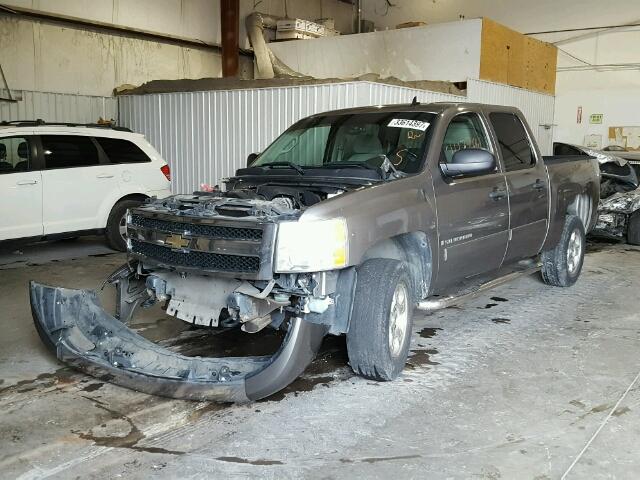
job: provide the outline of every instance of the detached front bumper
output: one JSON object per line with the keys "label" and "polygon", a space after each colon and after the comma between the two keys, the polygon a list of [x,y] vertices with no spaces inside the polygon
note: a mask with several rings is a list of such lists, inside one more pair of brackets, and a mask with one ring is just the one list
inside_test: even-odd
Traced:
{"label": "detached front bumper", "polygon": [[326,332],[326,327],[294,318],[279,350],[272,357],[189,357],[173,352],[153,343],[129,329],[117,319],[104,311],[94,291],[58,288],[30,282],[31,309],[36,328],[42,340],[56,355],[59,360],[100,379],[141,392],[180,399],[227,402],[246,402],[264,398],[284,388],[300,375],[314,358]]}

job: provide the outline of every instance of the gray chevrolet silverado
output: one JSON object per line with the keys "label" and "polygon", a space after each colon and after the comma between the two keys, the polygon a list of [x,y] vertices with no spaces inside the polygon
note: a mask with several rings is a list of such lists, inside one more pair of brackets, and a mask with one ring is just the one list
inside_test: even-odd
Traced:
{"label": "gray chevrolet silverado", "polygon": [[[259,155],[250,155],[247,166],[225,181],[225,189],[153,200],[128,212],[128,262],[107,279],[117,290],[117,308],[114,316],[103,311],[94,292],[31,284],[31,305],[37,330],[59,359],[100,378],[141,391],[178,398],[242,402],[266,397],[288,385],[305,370],[316,354],[325,335],[346,335],[349,362],[355,373],[376,380],[393,380],[401,373],[409,353],[413,309],[430,310],[445,308],[518,276],[540,270],[545,284],[568,287],[578,279],[584,258],[585,234],[595,223],[600,181],[597,159],[583,156],[542,157],[522,113],[515,108],[461,103],[418,104],[368,107],[317,114],[294,124]],[[159,302],[166,306],[166,313],[207,329],[240,329],[250,335],[268,327],[283,331],[282,345],[274,355],[255,357],[186,357],[158,346],[126,327],[136,309]]]}

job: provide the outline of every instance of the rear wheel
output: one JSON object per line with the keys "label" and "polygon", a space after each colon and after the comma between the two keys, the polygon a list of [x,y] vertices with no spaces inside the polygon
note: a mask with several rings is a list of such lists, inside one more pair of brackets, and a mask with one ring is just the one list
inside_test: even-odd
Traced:
{"label": "rear wheel", "polygon": [[358,268],[357,281],[351,323],[347,336],[347,347],[350,365],[355,372],[364,377],[376,380],[387,381],[395,379],[404,368],[409,351],[412,328],[412,317],[414,302],[411,278],[406,263],[390,259],[370,259]]}
{"label": "rear wheel", "polygon": [[126,251],[127,246],[126,227],[126,214],[128,209],[134,208],[142,204],[143,202],[139,200],[124,200],[117,203],[113,208],[108,218],[105,235],[108,244],[113,250]]}
{"label": "rear wheel", "polygon": [[627,233],[627,243],[634,245],[640,245],[640,211],[636,211],[630,216]]}
{"label": "rear wheel", "polygon": [[549,285],[567,287],[573,285],[579,277],[583,265],[585,249],[585,231],[582,222],[577,216],[571,215],[567,215],[561,236],[559,242],[553,250],[543,252],[542,257],[542,277],[544,282]]}

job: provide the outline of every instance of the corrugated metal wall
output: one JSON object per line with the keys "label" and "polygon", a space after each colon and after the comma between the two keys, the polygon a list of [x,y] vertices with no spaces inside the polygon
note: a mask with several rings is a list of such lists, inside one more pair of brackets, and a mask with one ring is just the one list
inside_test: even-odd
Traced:
{"label": "corrugated metal wall", "polygon": [[244,165],[249,154],[263,149],[290,125],[301,118],[315,113],[348,107],[410,102],[414,95],[422,102],[465,100],[464,97],[369,82],[346,82],[344,83],[255,89],[158,94],[119,97],[119,124],[144,134],[171,166],[174,191],[180,193],[190,192],[204,183],[214,184]]}
{"label": "corrugated metal wall", "polygon": [[244,166],[249,153],[261,151],[291,124],[308,115],[334,109],[381,104],[408,103],[415,96],[423,103],[442,101],[468,101],[512,105],[521,108],[543,145],[543,153],[549,153],[550,142],[539,125],[553,122],[554,97],[489,82],[470,80],[468,84],[468,96],[464,97],[371,82],[350,82],[316,85],[256,89],[157,94],[119,97],[119,123],[145,135],[172,167],[173,188],[176,193],[187,193],[205,183],[215,184],[225,177],[233,174],[237,168]]}
{"label": "corrugated metal wall", "polygon": [[[113,97],[104,97],[28,91],[13,92],[14,98],[20,99],[16,103],[0,101],[0,121],[42,119],[49,122],[90,123],[96,123],[100,118],[107,119],[117,119],[117,100]],[[2,95],[6,97],[6,92]]]}
{"label": "corrugated metal wall", "polygon": [[469,79],[467,83],[467,96],[469,101],[497,105],[514,106],[520,109],[526,118],[535,136],[543,155],[550,155],[552,151],[553,126],[555,102],[555,97],[550,95],[540,93],[496,83],[479,80]]}

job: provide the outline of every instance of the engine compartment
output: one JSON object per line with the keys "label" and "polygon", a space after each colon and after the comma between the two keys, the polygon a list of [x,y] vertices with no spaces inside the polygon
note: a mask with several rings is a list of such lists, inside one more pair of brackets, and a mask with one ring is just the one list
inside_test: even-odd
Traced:
{"label": "engine compartment", "polygon": [[156,200],[144,206],[145,210],[174,215],[197,217],[212,217],[223,216],[235,218],[252,217],[259,219],[287,218],[294,219],[298,217],[303,210],[329,198],[344,193],[345,189],[329,186],[298,186],[271,184],[262,184],[253,186],[242,186],[225,191],[215,190],[211,192],[199,191],[186,195],[176,195],[160,200]]}

